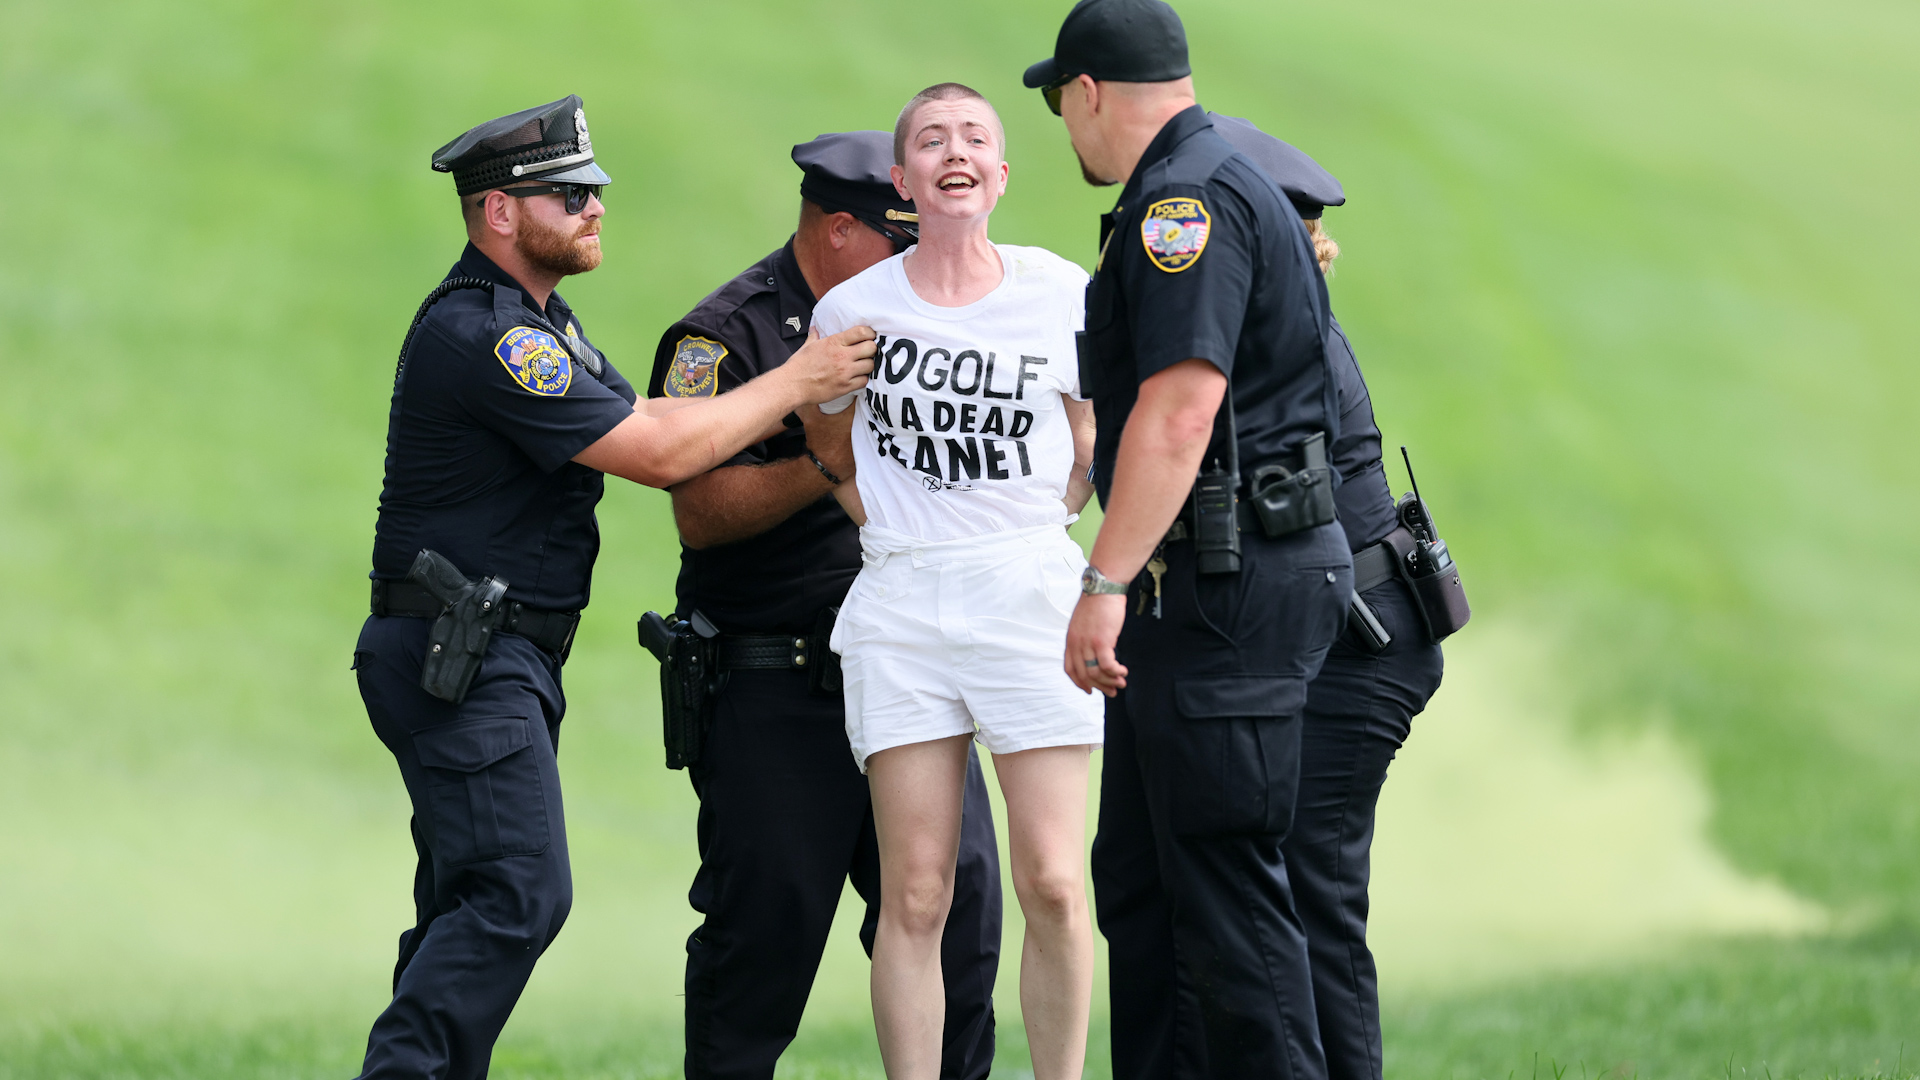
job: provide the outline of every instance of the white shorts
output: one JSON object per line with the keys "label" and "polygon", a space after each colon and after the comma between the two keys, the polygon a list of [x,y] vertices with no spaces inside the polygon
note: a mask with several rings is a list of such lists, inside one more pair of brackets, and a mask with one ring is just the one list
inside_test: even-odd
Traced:
{"label": "white shorts", "polygon": [[1087,561],[1061,525],[1050,525],[943,542],[927,542],[877,527],[862,527],[863,566],[842,607],[830,643],[842,657],[847,728],[855,759],[864,773],[868,755],[893,747],[972,733],[989,752],[1003,754],[1050,746],[1099,745],[1104,737],[1104,696],[1083,694],[1065,674],[1062,664],[1067,623],[1080,595],[1079,577]]}

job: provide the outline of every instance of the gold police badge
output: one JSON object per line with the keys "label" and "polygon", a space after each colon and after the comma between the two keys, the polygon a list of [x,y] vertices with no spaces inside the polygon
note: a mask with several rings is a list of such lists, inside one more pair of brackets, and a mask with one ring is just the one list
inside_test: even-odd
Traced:
{"label": "gold police badge", "polygon": [[520,326],[509,330],[496,345],[495,353],[516,382],[532,393],[544,396],[561,396],[567,391],[571,377],[571,359],[552,334],[536,328]]}
{"label": "gold police badge", "polygon": [[1163,272],[1176,273],[1185,270],[1198,260],[1206,246],[1210,229],[1210,216],[1200,200],[1192,198],[1173,198],[1159,201],[1147,207],[1142,220],[1142,241],[1149,257]]}
{"label": "gold police badge", "polygon": [[690,335],[682,338],[676,347],[674,358],[664,378],[662,389],[664,396],[678,398],[711,397],[717,392],[717,366],[728,354],[728,350],[722,343],[703,337]]}

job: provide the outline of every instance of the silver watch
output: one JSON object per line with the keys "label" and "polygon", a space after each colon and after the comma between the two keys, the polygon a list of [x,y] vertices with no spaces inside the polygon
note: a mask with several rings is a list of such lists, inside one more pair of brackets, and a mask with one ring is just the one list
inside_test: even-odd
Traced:
{"label": "silver watch", "polygon": [[1128,591],[1129,583],[1113,581],[1100,572],[1098,568],[1089,563],[1082,575],[1082,595],[1123,595]]}

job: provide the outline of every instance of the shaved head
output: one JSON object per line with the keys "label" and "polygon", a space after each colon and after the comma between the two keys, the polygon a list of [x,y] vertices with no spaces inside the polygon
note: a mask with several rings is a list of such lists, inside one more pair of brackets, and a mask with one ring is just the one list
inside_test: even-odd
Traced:
{"label": "shaved head", "polygon": [[905,166],[905,147],[913,134],[912,127],[915,114],[922,105],[935,101],[978,100],[992,117],[1000,152],[1004,159],[1005,140],[1004,126],[990,102],[979,92],[963,84],[947,82],[925,88],[910,99],[899,115],[894,129],[893,146],[895,164]]}

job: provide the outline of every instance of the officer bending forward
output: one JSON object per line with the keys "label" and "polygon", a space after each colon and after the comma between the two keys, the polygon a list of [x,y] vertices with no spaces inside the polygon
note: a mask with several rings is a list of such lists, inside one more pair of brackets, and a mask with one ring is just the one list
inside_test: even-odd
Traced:
{"label": "officer bending forward", "polygon": [[[1281,843],[1293,822],[1306,691],[1344,622],[1354,573],[1346,539],[1334,517],[1324,449],[1338,437],[1338,417],[1325,349],[1327,296],[1305,226],[1277,185],[1223,139],[1194,97],[1184,30],[1172,9],[1157,0],[1082,0],[1065,18],[1053,54],[1024,76],[1062,118],[1090,182],[1124,185],[1104,228],[1088,297],[1081,380],[1098,416],[1094,479],[1106,512],[1065,646],[1068,675],[1108,694],[1106,751],[1092,870],[1099,924],[1110,945],[1113,1074],[1122,1080],[1183,1076],[1193,1061],[1212,1077],[1318,1080],[1325,1075],[1306,945],[1290,892]],[[1183,1023],[1182,988],[1197,995],[1197,1024]]]}
{"label": "officer bending forward", "polygon": [[[849,745],[841,687],[819,670],[837,659],[826,647],[833,617],[862,564],[858,529],[829,494],[855,473],[845,428],[820,438],[792,427],[671,490],[683,547],[677,610],[685,618],[697,609],[722,631],[719,659],[726,674],[700,757],[688,770],[701,802],[697,837],[702,862],[688,899],[705,918],[687,941],[685,1073],[692,1080],[766,1080],[795,1035],[847,880],[869,905],[860,938],[872,952],[881,877],[870,792]],[[792,149],[803,172],[799,229],[787,243],[714,292],[662,335],[650,390],[667,398],[729,398],[782,368],[805,342],[817,299],[835,286],[911,245],[914,204],[900,199],[889,180],[893,136],[881,130],[827,134]],[[1002,903],[994,823],[977,756],[969,759],[954,895],[940,953],[947,1002],[940,1074],[950,1080],[977,1080],[988,1075],[994,1052],[993,992],[1000,944]],[[827,423],[850,423],[851,408]]]}
{"label": "officer bending forward", "polygon": [[[814,343],[779,369],[714,403],[648,402],[636,409],[634,390],[590,343],[576,314],[554,290],[560,279],[600,264],[601,189],[610,179],[597,165],[579,97],[572,96],[475,127],[433,155],[433,168],[453,174],[470,243],[409,330],[392,391],[386,464],[373,553],[372,611],[355,648],[354,667],[374,731],[396,758],[413,806],[416,925],[401,935],[391,1002],[372,1027],[362,1077],[478,1078],[486,1075],[493,1045],[540,955],[556,936],[571,906],[571,882],[555,753],[564,704],[560,678],[599,546],[594,512],[608,472],[651,486],[666,486],[704,471],[775,430],[789,411],[863,386],[873,348],[864,329]],[[485,650],[467,678],[447,678],[448,661],[478,640]],[[439,579],[409,577],[425,550],[452,564]],[[471,620],[447,635],[451,611]],[[437,692],[423,690],[423,666]]]}

